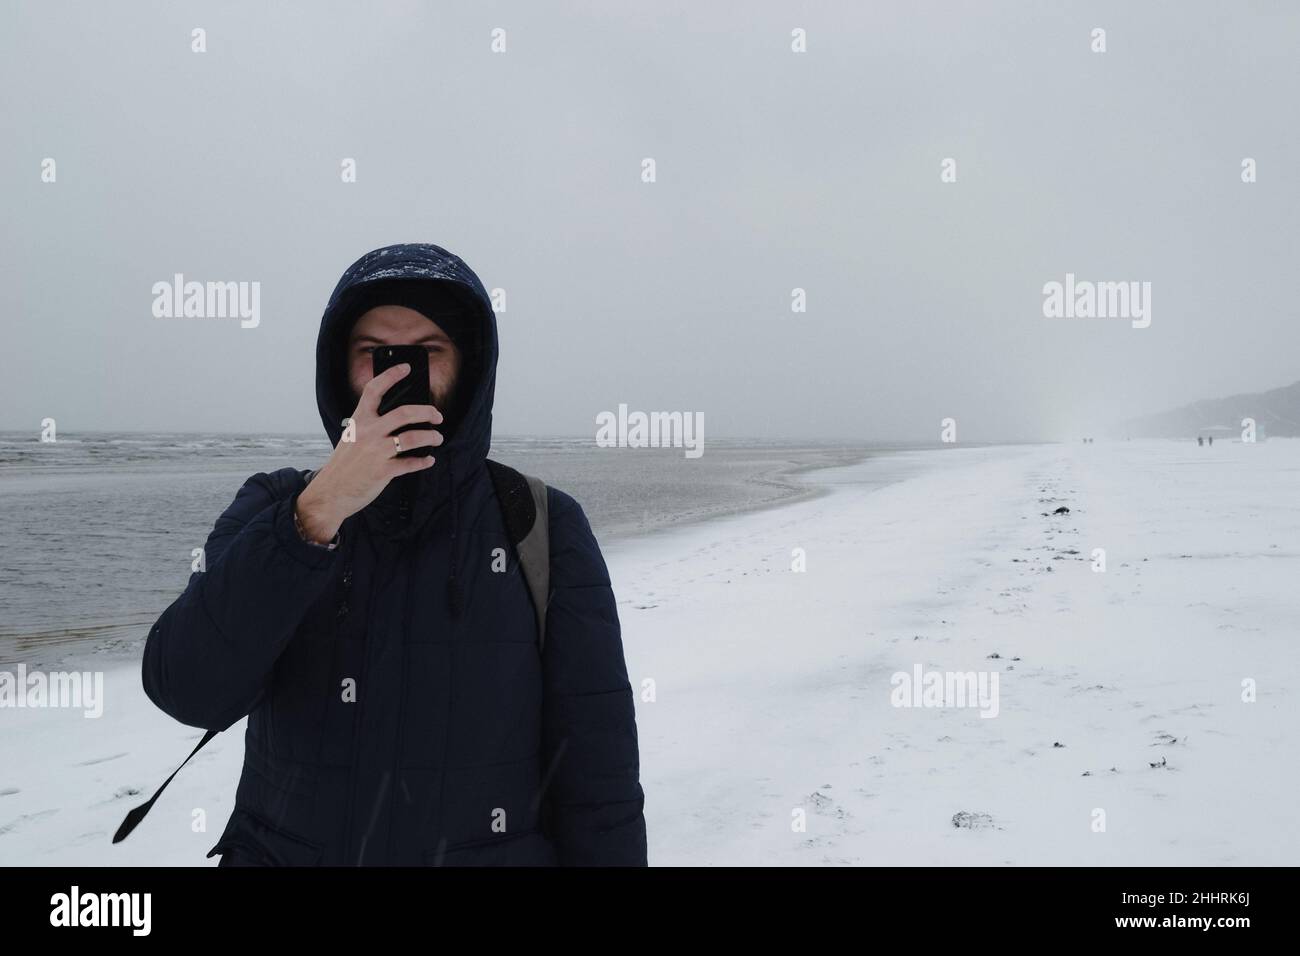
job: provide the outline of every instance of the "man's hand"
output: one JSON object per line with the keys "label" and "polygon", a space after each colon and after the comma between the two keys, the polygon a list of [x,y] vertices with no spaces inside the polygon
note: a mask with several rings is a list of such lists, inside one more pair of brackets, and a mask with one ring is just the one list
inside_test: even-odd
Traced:
{"label": "man's hand", "polygon": [[[328,461],[298,497],[297,514],[309,537],[322,543],[331,541],[345,519],[365,507],[377,497],[394,477],[423,470],[434,463],[433,456],[399,457],[392,433],[403,427],[419,423],[442,424],[443,415],[433,405],[402,405],[382,416],[377,413],[380,400],[390,387],[410,372],[410,365],[402,362],[371,379],[364,387],[353,415],[355,441],[338,443]],[[442,444],[443,436],[435,430],[420,429],[404,432],[398,437],[403,440],[402,451]]]}

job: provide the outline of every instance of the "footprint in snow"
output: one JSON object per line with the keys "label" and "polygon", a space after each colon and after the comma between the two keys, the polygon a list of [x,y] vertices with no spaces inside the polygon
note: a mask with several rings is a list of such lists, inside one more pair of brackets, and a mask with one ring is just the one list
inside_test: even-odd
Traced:
{"label": "footprint in snow", "polygon": [[125,757],[129,754],[123,752],[104,757],[95,758],[77,763],[75,766],[89,766]]}

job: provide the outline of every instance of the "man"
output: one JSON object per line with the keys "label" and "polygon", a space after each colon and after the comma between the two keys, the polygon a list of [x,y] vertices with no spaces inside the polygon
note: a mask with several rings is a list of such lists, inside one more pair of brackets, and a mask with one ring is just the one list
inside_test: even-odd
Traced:
{"label": "man", "polygon": [[[248,715],[244,763],[229,823],[208,855],[222,854],[222,865],[646,865],[647,851],[635,716],[615,604],[604,560],[581,507],[565,493],[549,488],[550,589],[544,645],[539,653],[537,618],[487,470],[498,346],[494,311],[479,278],[457,257],[432,244],[403,244],[372,251],[347,269],[326,306],[317,343],[316,393],[320,416],[335,450],[317,474],[286,469],[249,478],[207,538],[205,567],[151,629],[143,659],[144,690],[157,706],[186,725],[220,731]],[[380,417],[378,400],[405,374],[428,374],[433,405],[401,406]],[[372,379],[371,350],[397,344],[426,346],[428,370],[397,366]],[[401,457],[398,452],[427,446],[433,456]]]}

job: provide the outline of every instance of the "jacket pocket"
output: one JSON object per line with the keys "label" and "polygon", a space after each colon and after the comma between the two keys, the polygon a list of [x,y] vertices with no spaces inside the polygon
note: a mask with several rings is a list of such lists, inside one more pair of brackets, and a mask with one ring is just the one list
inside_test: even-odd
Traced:
{"label": "jacket pocket", "polygon": [[519,833],[503,833],[485,839],[426,849],[422,855],[426,866],[558,866],[558,855],[552,842],[539,828]]}
{"label": "jacket pocket", "polygon": [[237,849],[242,865],[287,866],[316,866],[324,852],[321,845],[269,823],[259,814],[243,806],[237,806],[217,843],[205,856],[210,857]]}

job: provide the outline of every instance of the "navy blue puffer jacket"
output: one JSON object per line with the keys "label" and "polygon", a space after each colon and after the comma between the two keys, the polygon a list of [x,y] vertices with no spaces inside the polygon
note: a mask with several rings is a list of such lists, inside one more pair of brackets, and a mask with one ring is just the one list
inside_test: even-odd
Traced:
{"label": "navy blue puffer jacket", "polygon": [[339,371],[351,322],[347,299],[360,284],[396,277],[445,283],[482,317],[480,364],[462,421],[430,469],[397,479],[340,529],[340,546],[333,552],[307,544],[296,534],[292,513],[306,474],[293,468],[250,476],[216,524],[205,546],[206,568],[163,613],[148,635],[142,666],[144,689],[155,705],[185,725],[221,731],[248,715],[244,762],[230,819],[209,856],[222,853],[222,865],[647,865],[647,849],[634,708],[614,598],[604,561],[581,506],[561,490],[549,489],[551,585],[544,650],[539,651],[535,613],[486,469],[498,348],[495,314],[480,279],[457,257],[432,244],[405,244],[372,251],[348,268],[332,295],[322,320],[317,349],[317,397],[322,423],[335,445],[355,404]]}

